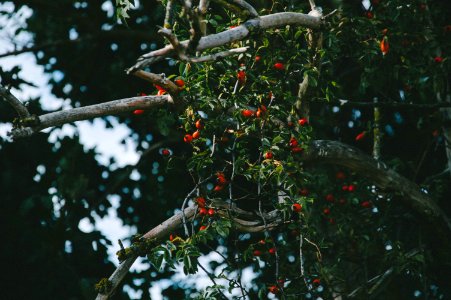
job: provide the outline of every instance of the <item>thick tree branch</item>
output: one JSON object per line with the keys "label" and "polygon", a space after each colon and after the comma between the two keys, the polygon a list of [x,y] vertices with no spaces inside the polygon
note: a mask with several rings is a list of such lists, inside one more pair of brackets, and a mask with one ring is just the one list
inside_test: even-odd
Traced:
{"label": "thick tree branch", "polygon": [[[260,30],[279,27],[286,25],[292,25],[305,26],[311,28],[319,28],[323,23],[322,17],[311,16],[306,14],[290,12],[284,12],[264,16],[254,19],[249,20],[239,26],[229,30],[215,34],[212,34],[201,38],[195,51],[200,51],[225,45],[234,42],[242,40],[250,36],[251,33]],[[140,57],[135,65],[128,69],[126,73],[132,73],[147,66],[163,59],[175,55],[173,45],[168,45],[165,47],[151,52]],[[188,45],[188,41],[182,41],[181,44],[186,47]]]}
{"label": "thick tree branch", "polygon": [[1,85],[0,86],[0,97],[1,97],[7,102],[15,109],[21,119],[22,118],[28,117],[31,115],[30,114],[28,110],[21,101],[16,98],[10,91]]}
{"label": "thick tree branch", "polygon": [[165,95],[160,96],[144,96],[128,98],[93,105],[54,112],[42,115],[38,117],[37,124],[36,126],[14,128],[9,134],[13,139],[23,137],[27,137],[46,128],[63,125],[63,124],[105,116],[109,115],[113,115],[125,112],[130,112],[139,109],[148,109],[157,107],[161,107],[167,104],[172,104],[172,97]]}
{"label": "thick tree branch", "polygon": [[306,162],[327,163],[343,166],[357,172],[371,180],[375,185],[384,190],[391,190],[400,193],[402,201],[408,206],[434,224],[439,224],[448,235],[451,231],[451,222],[441,209],[427,194],[423,193],[417,185],[389,168],[383,163],[374,159],[355,148],[336,141],[317,140],[310,143],[307,150],[301,159]]}

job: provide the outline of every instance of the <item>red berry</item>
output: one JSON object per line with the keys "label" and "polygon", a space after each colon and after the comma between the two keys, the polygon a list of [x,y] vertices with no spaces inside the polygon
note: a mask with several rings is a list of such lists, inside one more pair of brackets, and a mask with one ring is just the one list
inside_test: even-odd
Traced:
{"label": "red berry", "polygon": [[302,126],[308,125],[308,120],[305,118],[301,118],[303,119],[299,119],[298,122],[299,125]]}
{"label": "red berry", "polygon": [[200,231],[206,230],[207,228],[207,226],[204,226],[204,225],[200,227],[199,230]]}
{"label": "red berry", "polygon": [[170,154],[170,150],[166,149],[163,149],[161,152],[162,155],[165,156],[169,156]]}
{"label": "red berry", "polygon": [[259,62],[261,60],[261,56],[256,56],[255,58],[255,62]]}
{"label": "red berry", "polygon": [[262,254],[263,253],[259,250],[254,250],[253,253],[254,256],[261,256]]}
{"label": "red berry", "polygon": [[278,294],[279,292],[279,288],[275,285],[271,285],[273,286],[268,287],[269,292],[273,294]]}
{"label": "red berry", "polygon": [[270,248],[268,251],[270,254],[275,255],[276,251],[276,248],[272,247],[274,248]]}
{"label": "red berry", "polygon": [[173,234],[170,234],[169,239],[171,241],[173,241],[175,237]]}
{"label": "red berry", "polygon": [[307,196],[309,194],[309,190],[306,188],[302,188],[299,192],[299,194],[303,196]]}
{"label": "red berry", "polygon": [[192,138],[194,139],[198,139],[200,136],[200,132],[201,131],[197,130],[192,134]]}
{"label": "red berry", "polygon": [[292,210],[293,211],[297,213],[299,213],[302,209],[302,205],[298,203],[294,203],[291,208]]}
{"label": "red berry", "polygon": [[273,153],[270,151],[269,151],[265,153],[265,159],[272,159],[273,157]]}
{"label": "red berry", "polygon": [[372,207],[372,203],[369,201],[365,201],[360,204],[363,208],[368,208]]}
{"label": "red berry", "polygon": [[290,128],[294,126],[294,123],[292,121],[288,121],[287,124],[288,127]]}
{"label": "red berry", "polygon": [[204,216],[208,214],[208,212],[206,208],[205,207],[201,207],[199,210],[199,215]]}
{"label": "red berry", "polygon": [[335,219],[331,218],[329,218],[328,221],[330,224],[335,224]]}
{"label": "red berry", "polygon": [[372,19],[374,17],[372,12],[371,11],[367,11],[365,14],[365,15],[368,19]]}
{"label": "red berry", "polygon": [[261,245],[265,245],[266,243],[266,241],[264,240],[260,240],[258,243]]}
{"label": "red berry", "polygon": [[277,70],[284,70],[284,68],[285,68],[283,63],[279,62],[278,62],[274,64],[274,68]]}
{"label": "red berry", "polygon": [[185,84],[184,80],[180,79],[176,79],[174,82],[177,86],[182,88],[186,85]]}
{"label": "red berry", "polygon": [[189,134],[186,134],[184,137],[184,142],[187,143],[191,143],[193,139],[193,136]]}
{"label": "red berry", "polygon": [[326,215],[330,214],[330,209],[328,208],[324,208],[323,211],[324,214]]}
{"label": "red berry", "polygon": [[212,208],[211,207],[208,211],[208,215],[211,217],[213,217],[215,214],[216,213],[214,209]]}
{"label": "red berry", "polygon": [[226,179],[224,174],[221,172],[219,172],[215,175],[217,175],[217,180],[218,184],[223,185],[225,185],[227,183],[227,179]]}
{"label": "red berry", "polygon": [[203,197],[197,197],[196,200],[197,205],[201,208],[205,208],[206,202],[205,198]]}
{"label": "red berry", "polygon": [[237,78],[240,84],[244,84],[246,80],[246,72],[242,70],[240,70],[239,72],[238,70],[237,77]]}
{"label": "red berry", "polygon": [[135,110],[133,112],[134,115],[140,115],[144,113],[146,111],[139,109]]}
{"label": "red berry", "polygon": [[216,185],[213,190],[216,192],[220,191],[225,187],[222,185]]}
{"label": "red berry", "polygon": [[243,110],[242,109],[241,113],[243,117],[248,118],[253,117],[255,113],[255,111],[247,109]]}
{"label": "red berry", "polygon": [[299,153],[303,151],[303,148],[299,147],[293,147],[291,150],[292,153]]}
{"label": "red berry", "polygon": [[349,186],[345,185],[343,186],[342,187],[343,192],[344,191],[348,191],[348,187]]}
{"label": "red berry", "polygon": [[333,203],[335,199],[333,195],[331,194],[327,194],[325,198],[325,200],[332,203],[332,201]]}
{"label": "red berry", "polygon": [[291,147],[293,148],[298,146],[298,144],[297,140],[293,137],[292,136],[289,143],[290,147]]}
{"label": "red berry", "polygon": [[313,284],[318,285],[321,283],[320,279],[319,278],[315,278],[312,282]]}
{"label": "red berry", "polygon": [[444,59],[440,56],[438,56],[434,58],[434,61],[437,63],[441,63],[443,60]]}
{"label": "red berry", "polygon": [[277,281],[279,285],[283,287],[285,282],[285,279],[283,278],[279,278]]}
{"label": "red berry", "polygon": [[363,132],[362,132],[356,136],[355,140],[357,141],[361,140],[365,137],[366,133],[364,130]]}
{"label": "red berry", "polygon": [[385,37],[381,40],[380,45],[380,49],[383,55],[386,55],[389,51],[389,45],[388,41],[386,37]]}
{"label": "red berry", "polygon": [[197,129],[202,130],[204,127],[204,123],[203,125],[202,119],[201,121],[200,119],[196,121],[195,126]]}
{"label": "red berry", "polygon": [[348,186],[348,191],[350,192],[354,192],[356,188],[356,186],[351,184],[351,185]]}

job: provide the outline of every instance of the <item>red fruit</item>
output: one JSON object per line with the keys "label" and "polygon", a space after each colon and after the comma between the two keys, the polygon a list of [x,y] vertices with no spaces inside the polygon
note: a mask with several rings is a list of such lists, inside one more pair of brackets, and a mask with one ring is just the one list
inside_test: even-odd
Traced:
{"label": "red fruit", "polygon": [[294,124],[292,121],[288,121],[290,122],[287,122],[287,126],[291,128],[292,126],[293,128]]}
{"label": "red fruit", "polygon": [[307,196],[309,194],[309,190],[306,188],[302,188],[299,192],[299,194],[303,196]]}
{"label": "red fruit", "polygon": [[185,84],[184,80],[180,79],[176,79],[174,82],[177,86],[182,88],[186,85]]}
{"label": "red fruit", "polygon": [[291,208],[292,210],[293,211],[297,213],[301,212],[302,208],[302,205],[298,203],[294,203]]}
{"label": "red fruit", "polygon": [[244,70],[240,70],[239,72],[238,70],[237,77],[237,78],[240,84],[244,84],[246,80],[246,74]]}
{"label": "red fruit", "polygon": [[329,218],[328,221],[330,224],[335,224],[335,219],[331,218]]}
{"label": "red fruit", "polygon": [[360,203],[361,207],[365,208],[369,208],[372,207],[372,203],[369,201],[365,201],[361,203],[361,205]]}
{"label": "red fruit", "polygon": [[147,96],[147,94],[141,92],[139,95],[140,96]]}
{"label": "red fruit", "polygon": [[270,254],[275,255],[276,251],[276,248],[272,247],[274,248],[270,248],[268,251]]}
{"label": "red fruit", "polygon": [[301,118],[303,119],[298,120],[298,124],[301,126],[309,125],[308,124],[308,120],[305,118]]}
{"label": "red fruit", "polygon": [[365,131],[364,131],[360,133],[356,136],[355,140],[357,141],[361,140],[365,137],[366,133]]}
{"label": "red fruit", "polygon": [[214,209],[212,208],[211,207],[208,211],[208,215],[211,217],[213,217],[215,214],[216,213]]}
{"label": "red fruit", "polygon": [[330,214],[330,209],[328,208],[324,208],[323,211],[324,214],[326,215]]}
{"label": "red fruit", "polygon": [[273,93],[270,91],[268,94],[268,98],[271,99],[273,98]]}
{"label": "red fruit", "polygon": [[342,187],[343,192],[344,191],[348,191],[348,187],[349,186],[345,185],[343,186]]}
{"label": "red fruit", "polygon": [[207,226],[204,226],[204,225],[200,227],[199,230],[200,231],[206,230],[207,228]]}
{"label": "red fruit", "polygon": [[163,156],[169,156],[170,154],[170,150],[167,149],[163,149],[161,153]]}
{"label": "red fruit", "polygon": [[158,92],[157,95],[160,96],[160,95],[164,95],[166,92],[166,90],[162,88],[162,87],[158,85],[153,85],[157,88]]}
{"label": "red fruit", "polygon": [[345,179],[346,177],[345,173],[341,171],[340,171],[336,173],[336,179],[341,180]]}
{"label": "red fruit", "polygon": [[193,136],[189,134],[186,134],[184,137],[184,142],[187,143],[191,143],[193,139]]}
{"label": "red fruit", "polygon": [[195,126],[197,129],[202,130],[204,127],[204,123],[203,125],[202,119],[201,121],[200,119],[196,121]]}
{"label": "red fruit", "polygon": [[274,64],[274,68],[277,70],[284,70],[284,68],[285,68],[283,63],[279,62],[278,62]]}
{"label": "red fruit", "polygon": [[224,185],[228,182],[227,181],[224,174],[221,172],[219,172],[215,175],[217,176],[217,180],[218,184],[223,185]]}
{"label": "red fruit", "polygon": [[171,241],[173,241],[175,237],[174,235],[170,234],[169,239]]}
{"label": "red fruit", "polygon": [[263,116],[263,111],[259,108],[258,108],[256,113],[256,117],[259,118]]}
{"label": "red fruit", "polygon": [[293,137],[292,136],[289,142],[290,147],[297,147],[298,145],[298,144],[297,140]]}
{"label": "red fruit", "polygon": [[371,11],[367,11],[365,14],[365,15],[368,19],[372,19],[374,16],[372,12]]}
{"label": "red fruit", "polygon": [[389,45],[388,41],[386,37],[385,37],[381,40],[380,45],[380,49],[383,55],[386,55],[389,51]]}
{"label": "red fruit", "polygon": [[192,134],[192,138],[194,139],[198,139],[200,136],[200,132],[201,131],[197,130]]}
{"label": "red fruit", "polygon": [[204,207],[203,207],[199,209],[199,215],[204,216],[208,214],[208,212],[206,208]]}
{"label": "red fruit", "polygon": [[259,62],[261,60],[261,56],[256,56],[255,58],[255,62]]}
{"label": "red fruit", "polygon": [[273,286],[268,287],[269,292],[273,294],[278,294],[279,292],[279,288],[275,285],[271,285]]}
{"label": "red fruit", "polygon": [[333,195],[331,194],[327,194],[325,198],[325,200],[332,203],[332,201],[333,203],[335,199]]}
{"label": "red fruit", "polygon": [[134,115],[140,115],[144,113],[146,111],[139,109],[135,110],[133,112]]}
{"label": "red fruit", "polygon": [[319,278],[315,278],[312,282],[313,284],[318,285],[321,283],[320,279]]}
{"label": "red fruit", "polygon": [[299,147],[295,147],[291,149],[291,152],[294,153],[299,153],[303,151],[303,148]]}
{"label": "red fruit", "polygon": [[243,109],[241,113],[243,117],[248,118],[253,117],[255,113],[255,111],[247,109],[244,110]]}
{"label": "red fruit", "polygon": [[273,153],[270,151],[269,151],[265,153],[265,159],[272,159],[273,157]]}
{"label": "red fruit", "polygon": [[235,25],[231,25],[233,26],[229,26],[229,29],[232,29],[238,27]]}
{"label": "red fruit", "polygon": [[440,56],[438,56],[434,58],[434,61],[437,63],[441,63],[443,60],[444,59]]}
{"label": "red fruit", "polygon": [[216,185],[213,190],[216,192],[220,191],[225,187],[222,185]]}
{"label": "red fruit", "polygon": [[258,243],[261,245],[265,245],[266,243],[266,241],[264,240],[260,240]]}
{"label": "red fruit", "polygon": [[348,186],[348,191],[350,192],[354,192],[356,188],[356,186],[351,184],[351,185]]}
{"label": "red fruit", "polygon": [[263,253],[259,250],[254,250],[253,253],[254,256],[261,256],[262,254]]}
{"label": "red fruit", "polygon": [[203,197],[197,197],[196,200],[197,205],[201,208],[205,208],[206,202],[205,198]]}
{"label": "red fruit", "polygon": [[283,278],[279,278],[277,281],[279,285],[283,287],[285,282],[285,279]]}

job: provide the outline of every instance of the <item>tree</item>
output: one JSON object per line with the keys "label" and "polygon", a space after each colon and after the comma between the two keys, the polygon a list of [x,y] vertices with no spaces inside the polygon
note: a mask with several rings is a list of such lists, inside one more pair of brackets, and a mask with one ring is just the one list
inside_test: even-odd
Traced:
{"label": "tree", "polygon": [[[144,234],[131,238],[131,246],[118,249],[120,265],[108,279],[102,279],[97,285],[98,299],[107,299],[114,294],[137,257],[144,256],[167,278],[176,264],[181,264],[185,273],[207,272],[213,285],[202,293],[187,288],[187,295],[200,298],[227,298],[231,292],[238,298],[266,298],[268,294],[287,299],[320,297],[331,298],[408,298],[420,295],[434,299],[449,294],[446,280],[450,278],[449,239],[451,224],[447,216],[449,205],[445,200],[449,192],[450,134],[445,113],[449,111],[448,59],[444,56],[449,47],[448,4],[440,1],[430,2],[372,1],[369,7],[343,1],[317,7],[313,1],[298,4],[278,2],[253,6],[243,0],[190,3],[168,0],[162,28],[158,32],[169,44],[141,56],[126,72],[154,85],[158,95],[144,95],[89,105],[89,96],[122,94],[114,88],[122,83],[120,77],[107,88],[84,85],[80,70],[71,69],[64,56],[61,65],[75,90],[71,95],[80,97],[81,107],[60,111],[34,115],[4,87],[0,93],[18,113],[11,136],[16,139],[32,136],[48,154],[50,146],[38,131],[80,120],[119,114],[124,122],[130,122],[130,112],[138,119],[130,123],[142,139],[146,137],[145,123],[159,131],[158,141],[148,148],[137,165],[113,171],[100,167],[72,141],[64,140],[61,149],[68,147],[70,152],[52,156],[46,167],[50,181],[39,185],[43,190],[21,195],[21,200],[40,196],[50,202],[44,190],[53,185],[67,215],[54,219],[61,227],[76,230],[80,217],[92,218],[92,209],[101,216],[107,207],[107,195],[118,195],[122,200],[119,212],[126,224],[135,223]],[[217,276],[197,261],[200,255],[211,251],[217,251],[225,260],[212,266],[222,271]],[[150,160],[158,160],[165,168],[162,183],[148,181]],[[256,276],[251,289],[242,286],[241,271],[250,265]],[[117,1],[119,18],[127,19],[130,1]],[[154,212],[157,203],[170,211],[181,209],[155,228],[156,222],[163,221],[166,211]],[[167,57],[177,66],[167,69],[168,76],[157,72]],[[54,93],[62,93],[67,82],[53,82]],[[136,182],[128,177],[134,168],[142,175]],[[139,17],[128,21],[132,33]],[[86,67],[92,66],[96,57],[88,56]],[[48,60],[55,54],[50,51],[40,59]],[[108,32],[89,38],[97,41]],[[147,279],[143,291],[151,284],[148,277],[137,275]],[[93,32],[79,24],[80,32]],[[85,158],[83,164],[73,165],[81,157]],[[228,287],[217,284],[226,279]],[[97,16],[90,6],[86,11]],[[155,212],[155,219],[145,220]],[[23,51],[43,48],[34,46]]]}

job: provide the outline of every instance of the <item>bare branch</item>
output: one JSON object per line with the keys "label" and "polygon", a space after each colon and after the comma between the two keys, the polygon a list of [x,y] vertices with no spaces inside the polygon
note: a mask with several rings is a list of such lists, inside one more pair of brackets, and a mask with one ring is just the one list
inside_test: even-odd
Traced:
{"label": "bare branch", "polygon": [[[323,20],[319,17],[311,16],[306,14],[290,12],[283,12],[260,17],[260,18],[249,20],[239,26],[229,30],[215,34],[212,34],[201,38],[195,51],[200,51],[221,46],[247,38],[254,31],[262,30],[279,27],[286,25],[290,25],[305,26],[311,28],[318,28],[323,24]],[[149,65],[159,61],[166,57],[174,56],[174,49],[172,45],[167,45],[166,47],[153,51],[140,57],[135,65],[128,69],[126,73],[132,73]],[[188,45],[188,41],[183,41],[179,43],[185,47]]]}
{"label": "bare branch", "polygon": [[174,0],[168,0],[167,4],[166,5],[166,10],[164,22],[163,27],[168,29],[172,28],[172,26],[170,22],[171,15],[172,11],[172,5]]}
{"label": "bare branch", "polygon": [[0,86],[0,96],[14,108],[18,114],[20,118],[23,118],[31,116],[28,110],[23,103],[19,100],[7,89],[1,85]]}
{"label": "bare branch", "polygon": [[109,115],[113,115],[125,112],[130,112],[139,109],[148,109],[157,107],[161,107],[164,105],[173,103],[171,97],[166,95],[160,96],[144,96],[128,98],[93,105],[77,108],[54,112],[42,115],[38,117],[38,125],[31,127],[19,128],[15,128],[10,132],[10,136],[14,139],[15,138],[27,137],[46,128],[63,125],[63,124],[105,116]]}
{"label": "bare branch", "polygon": [[170,80],[166,78],[164,74],[160,75],[140,70],[139,70],[135,72],[134,71],[133,75],[152,83],[160,86],[166,90],[172,97],[175,103],[176,102],[178,93],[179,95],[180,90],[178,86]]}

